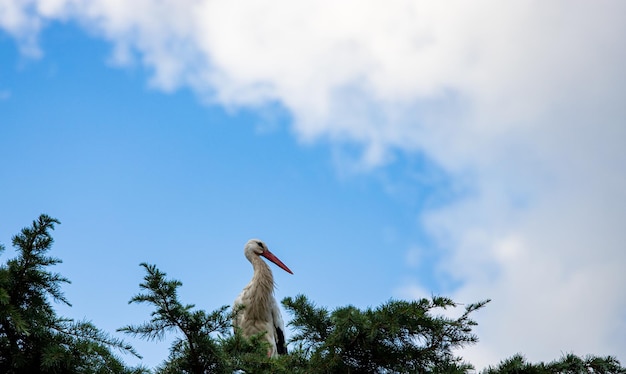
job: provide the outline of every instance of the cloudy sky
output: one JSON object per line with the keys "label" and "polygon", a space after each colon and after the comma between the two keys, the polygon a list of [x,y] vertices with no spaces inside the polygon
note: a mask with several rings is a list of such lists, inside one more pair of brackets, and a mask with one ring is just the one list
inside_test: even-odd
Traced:
{"label": "cloudy sky", "polygon": [[[392,298],[419,298],[441,293],[463,304],[489,298],[494,301],[475,315],[480,343],[460,353],[479,368],[521,351],[532,361],[557,359],[564,353],[614,355],[626,362],[626,94],[626,2],[620,1],[400,1],[55,0],[0,0],[0,241],[10,248],[10,237],[43,212],[60,219],[53,253],[65,262],[56,269],[74,282],[64,288],[73,308],[59,308],[65,316],[89,319],[107,331],[149,319],[149,308],[128,304],[143,276],[139,262],[153,263],[183,283],[182,299],[208,311],[232,302],[252,274],[242,252],[245,241],[259,237],[295,272],[293,276],[275,269],[278,298],[304,293],[321,306],[375,306]],[[152,367],[166,357],[168,345],[129,339]]]}

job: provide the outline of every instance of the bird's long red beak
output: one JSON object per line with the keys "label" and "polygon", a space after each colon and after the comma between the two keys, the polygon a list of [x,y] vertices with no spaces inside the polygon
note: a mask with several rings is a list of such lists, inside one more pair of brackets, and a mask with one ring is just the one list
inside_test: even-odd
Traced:
{"label": "bird's long red beak", "polygon": [[263,256],[290,274],[293,274],[293,272],[280,260],[272,253],[268,250],[265,250],[261,255]]}

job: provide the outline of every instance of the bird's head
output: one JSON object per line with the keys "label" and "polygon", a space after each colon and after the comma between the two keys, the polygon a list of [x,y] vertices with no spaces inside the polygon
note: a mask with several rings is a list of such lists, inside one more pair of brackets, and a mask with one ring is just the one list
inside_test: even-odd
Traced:
{"label": "bird's head", "polygon": [[293,275],[293,272],[280,260],[272,253],[269,250],[266,244],[262,241],[258,239],[251,239],[245,244],[244,252],[247,258],[252,258],[249,256],[262,256],[266,258],[287,272]]}

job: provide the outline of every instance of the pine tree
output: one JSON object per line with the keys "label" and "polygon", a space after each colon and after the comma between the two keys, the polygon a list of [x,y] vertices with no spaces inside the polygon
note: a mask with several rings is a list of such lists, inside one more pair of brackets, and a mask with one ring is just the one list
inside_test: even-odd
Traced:
{"label": "pine tree", "polygon": [[298,345],[297,351],[306,357],[307,367],[305,371],[309,373],[464,373],[472,366],[462,362],[461,358],[454,356],[453,350],[477,342],[477,337],[470,331],[476,323],[468,317],[471,313],[481,308],[490,300],[468,305],[461,316],[455,319],[433,314],[436,310],[458,306],[452,300],[442,297],[436,297],[414,301],[390,301],[375,309],[361,310],[352,306],[338,308],[331,312],[324,308],[317,307],[304,296],[299,294],[295,299],[285,298],[281,303],[295,316],[289,324],[297,331],[291,341]]}
{"label": "pine tree", "polygon": [[155,307],[150,321],[139,325],[129,325],[117,330],[149,340],[161,340],[167,332],[178,335],[171,347],[169,357],[155,372],[164,374],[175,373],[203,374],[210,373],[231,373],[236,370],[244,370],[251,373],[275,372],[273,362],[266,356],[267,348],[260,335],[248,339],[242,336],[240,332],[232,333],[232,321],[233,313],[228,311],[229,307],[224,306],[210,313],[200,310],[194,310],[195,306],[190,304],[185,305],[178,298],[177,290],[183,283],[179,281],[167,279],[166,274],[153,265],[141,263],[147,273],[139,287],[146,292],[138,294],[131,299],[129,303],[148,303]]}
{"label": "pine tree", "polygon": [[[119,331],[150,340],[159,340],[169,333],[176,335],[169,357],[154,371],[159,374],[258,373],[350,373],[354,374],[385,373],[467,373],[473,367],[454,354],[461,348],[478,341],[472,330],[476,324],[469,316],[484,306],[489,300],[468,305],[459,318],[445,317],[440,311],[459,306],[449,298],[435,297],[413,301],[392,300],[376,308],[359,309],[353,306],[340,307],[332,311],[316,306],[303,295],[281,301],[293,318],[289,323],[294,330],[289,354],[273,358],[267,358],[267,343],[261,334],[248,338],[232,327],[232,319],[241,310],[230,310],[226,305],[209,313],[179,301],[177,291],[183,282],[168,279],[156,266],[143,263],[146,275],[140,286],[142,292],[131,298],[130,303],[147,303],[155,307],[149,322],[123,327]],[[127,368],[112,350],[139,356],[130,345],[103,332],[88,321],[78,321],[58,316],[52,306],[51,301],[71,306],[60,288],[70,280],[48,269],[62,261],[47,254],[54,242],[50,233],[60,221],[43,214],[31,225],[13,237],[12,243],[19,254],[0,266],[0,373],[99,373],[147,373],[145,368]],[[615,357],[579,356],[570,354],[550,363],[530,363],[520,354],[484,370],[481,374],[626,374],[626,370]],[[0,254],[5,250],[0,244]]]}
{"label": "pine tree", "polygon": [[[71,306],[61,290],[61,285],[70,281],[59,274],[48,271],[48,267],[58,264],[61,260],[47,255],[54,241],[50,233],[59,221],[46,215],[42,215],[29,227],[22,229],[21,233],[13,237],[12,243],[18,252],[17,257],[7,261],[6,265],[0,266],[0,373],[137,373],[146,371],[140,368],[128,369],[110,350],[115,349],[138,356],[131,346],[101,331],[88,321],[76,321],[58,316],[50,303],[50,299]],[[0,252],[4,251],[4,247],[0,245]]]}
{"label": "pine tree", "polygon": [[615,358],[611,356],[601,357],[590,355],[584,358],[571,354],[564,355],[561,359],[548,363],[539,362],[535,364],[527,362],[526,358],[522,354],[517,354],[512,357],[502,361],[495,367],[489,367],[482,372],[482,374],[592,374],[626,374],[626,368],[622,367],[619,361]]}
{"label": "pine tree", "polygon": [[142,263],[147,273],[139,287],[146,292],[135,295],[128,303],[148,303],[156,307],[151,320],[140,325],[129,325],[117,330],[149,340],[161,340],[167,332],[178,332],[182,336],[175,340],[171,348],[169,359],[155,372],[160,373],[197,373],[224,372],[224,362],[218,342],[212,335],[216,333],[225,332],[228,322],[224,306],[210,315],[200,310],[193,310],[194,305],[184,305],[178,299],[177,290],[183,284],[179,280],[166,280],[166,274],[162,272],[153,265]]}
{"label": "pine tree", "polygon": [[144,263],[140,265],[147,271],[140,288],[143,292],[133,296],[129,303],[146,303],[155,307],[150,321],[137,325],[128,325],[117,330],[148,340],[162,340],[168,332],[177,336],[170,348],[170,356],[154,371],[159,374],[198,374],[242,372],[249,373],[293,373],[288,360],[284,361],[267,358],[267,343],[261,334],[247,338],[238,330],[233,329],[232,319],[239,310],[231,311],[226,305],[210,313],[197,309],[191,304],[183,304],[178,297],[178,290],[182,285],[181,281],[169,278],[154,265]]}
{"label": "pine tree", "polygon": [[[137,326],[125,326],[121,331],[150,340],[163,338],[167,332],[179,336],[172,345],[169,358],[154,371],[158,374],[180,373],[187,374],[229,373],[321,374],[346,373],[359,374],[382,373],[387,374],[400,373],[462,374],[473,372],[473,366],[454,354],[460,349],[479,340],[471,331],[476,324],[469,315],[485,306],[489,300],[467,305],[458,318],[446,317],[441,311],[460,306],[447,297],[435,297],[413,301],[392,300],[375,308],[359,309],[353,306],[340,307],[332,311],[317,306],[302,295],[281,301],[293,318],[288,324],[294,328],[289,354],[271,358],[267,358],[267,343],[261,334],[248,338],[232,327],[232,318],[239,310],[229,311],[226,305],[211,313],[195,310],[195,306],[181,303],[177,294],[182,282],[170,279],[154,265],[142,264],[147,273],[140,287],[144,292],[133,297],[130,303],[147,303],[155,307],[150,321]],[[548,364],[529,364],[519,355],[503,362],[497,368],[489,368],[482,374],[580,374],[587,373],[626,374],[617,360],[611,357],[601,358],[593,356],[584,359],[570,354],[562,359]]]}

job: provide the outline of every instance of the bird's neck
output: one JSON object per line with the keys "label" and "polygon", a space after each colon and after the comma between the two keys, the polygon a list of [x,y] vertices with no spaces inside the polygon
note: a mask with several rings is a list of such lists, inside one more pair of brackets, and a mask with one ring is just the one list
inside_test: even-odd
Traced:
{"label": "bird's neck", "polygon": [[251,320],[268,320],[270,311],[268,307],[270,300],[273,296],[274,284],[272,272],[269,267],[262,259],[257,256],[251,256],[250,260],[254,269],[254,274],[252,280],[246,288],[248,288],[247,293],[250,299],[248,300],[245,311],[246,316]]}
{"label": "bird's neck", "polygon": [[254,274],[251,283],[257,287],[257,291],[252,294],[265,295],[270,295],[273,293],[274,285],[273,275],[270,268],[265,261],[258,256],[254,256],[251,260],[254,270]]}

